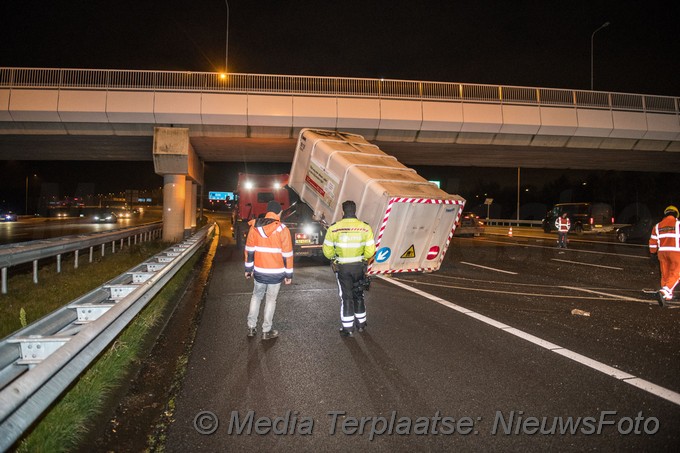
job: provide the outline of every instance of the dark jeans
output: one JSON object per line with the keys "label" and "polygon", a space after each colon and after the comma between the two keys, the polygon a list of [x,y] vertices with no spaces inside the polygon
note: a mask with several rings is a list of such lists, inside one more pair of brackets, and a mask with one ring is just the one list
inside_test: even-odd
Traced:
{"label": "dark jeans", "polygon": [[567,248],[567,236],[568,232],[558,232],[558,247],[563,248]]}

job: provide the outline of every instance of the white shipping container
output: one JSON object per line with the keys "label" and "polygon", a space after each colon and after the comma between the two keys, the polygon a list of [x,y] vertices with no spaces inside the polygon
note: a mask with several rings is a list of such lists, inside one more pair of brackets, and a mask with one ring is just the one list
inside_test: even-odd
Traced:
{"label": "white shipping container", "polygon": [[374,232],[377,249],[374,259],[369,266],[369,274],[426,271],[434,271],[439,269],[466,201],[458,195],[450,195],[382,151],[359,135],[341,132],[312,129],[304,129],[300,132],[288,184],[314,211],[316,217],[331,225],[342,217],[342,202],[352,199],[357,205],[357,218],[369,224]]}

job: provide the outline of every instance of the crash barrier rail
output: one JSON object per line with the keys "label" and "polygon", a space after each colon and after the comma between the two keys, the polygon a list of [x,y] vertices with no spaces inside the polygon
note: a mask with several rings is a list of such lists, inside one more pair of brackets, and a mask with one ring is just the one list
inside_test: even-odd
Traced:
{"label": "crash barrier rail", "polygon": [[6,451],[58,397],[84,371],[195,253],[213,232],[215,225],[208,225],[184,241],[172,246],[94,290],[0,341],[0,451]]}
{"label": "crash barrier rail", "polygon": [[89,248],[89,262],[93,262],[94,252],[94,247],[101,246],[101,256],[105,256],[107,244],[111,244],[111,253],[116,253],[116,243],[119,242],[119,248],[123,247],[126,238],[129,246],[134,243],[152,240],[162,236],[162,222],[156,222],[148,225],[115,230],[111,232],[93,233],[86,235],[73,235],[41,240],[23,242],[4,245],[0,246],[0,270],[1,290],[2,294],[8,294],[8,267],[33,262],[33,282],[38,284],[38,262],[42,259],[56,257],[57,263],[57,273],[61,272],[62,255],[69,253],[74,253],[74,268],[78,268],[80,250]]}
{"label": "crash barrier rail", "polygon": [[493,226],[527,226],[532,227],[537,226],[541,227],[544,221],[540,220],[528,220],[506,219],[482,219],[486,225]]}
{"label": "crash barrier rail", "polygon": [[216,73],[177,71],[114,70],[50,68],[17,68],[1,67],[0,72],[0,88],[29,88],[40,89],[51,88],[80,89],[204,92],[224,92],[242,94],[295,94],[311,96],[368,97],[387,99],[411,99],[525,105],[564,106],[585,108],[678,114],[680,110],[680,98],[676,97],[580,90],[421,81],[305,76]]}

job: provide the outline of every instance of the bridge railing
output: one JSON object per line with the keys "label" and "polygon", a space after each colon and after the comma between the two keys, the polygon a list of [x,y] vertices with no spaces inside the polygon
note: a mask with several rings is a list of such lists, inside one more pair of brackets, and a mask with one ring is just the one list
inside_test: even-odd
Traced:
{"label": "bridge railing", "polygon": [[274,94],[296,94],[310,96],[360,97],[387,99],[409,99],[506,104],[561,106],[676,114],[680,113],[680,98],[676,97],[626,93],[614,93],[597,91],[440,82],[310,76],[246,74],[228,74],[181,71],[116,70],[92,69],[19,68],[1,67],[0,72],[0,88],[49,88],[156,91],[184,91]]}

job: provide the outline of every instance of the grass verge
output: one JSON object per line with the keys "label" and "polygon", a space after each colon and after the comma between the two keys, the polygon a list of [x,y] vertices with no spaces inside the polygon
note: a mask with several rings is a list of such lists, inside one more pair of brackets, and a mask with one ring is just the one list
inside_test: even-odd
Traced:
{"label": "grass verge", "polygon": [[88,422],[97,419],[96,415],[105,408],[108,395],[121,384],[131,366],[142,355],[149,330],[162,319],[164,310],[184,288],[194,266],[201,256],[200,250],[183,267],[176,275],[121,334],[93,365],[78,379],[74,385],[53,407],[25,438],[21,440],[17,447],[18,452],[61,452],[74,451],[86,436],[88,431]]}
{"label": "grass verge", "polygon": [[114,254],[110,253],[102,257],[95,258],[92,263],[85,259],[79,259],[79,269],[74,269],[72,255],[62,261],[62,273],[57,273],[56,263],[40,266],[37,284],[33,283],[31,272],[12,276],[8,281],[8,294],[0,295],[0,338],[3,338],[30,323],[55,310],[137,265],[146,259],[166,249],[170,244],[154,241],[134,245],[121,249]]}

